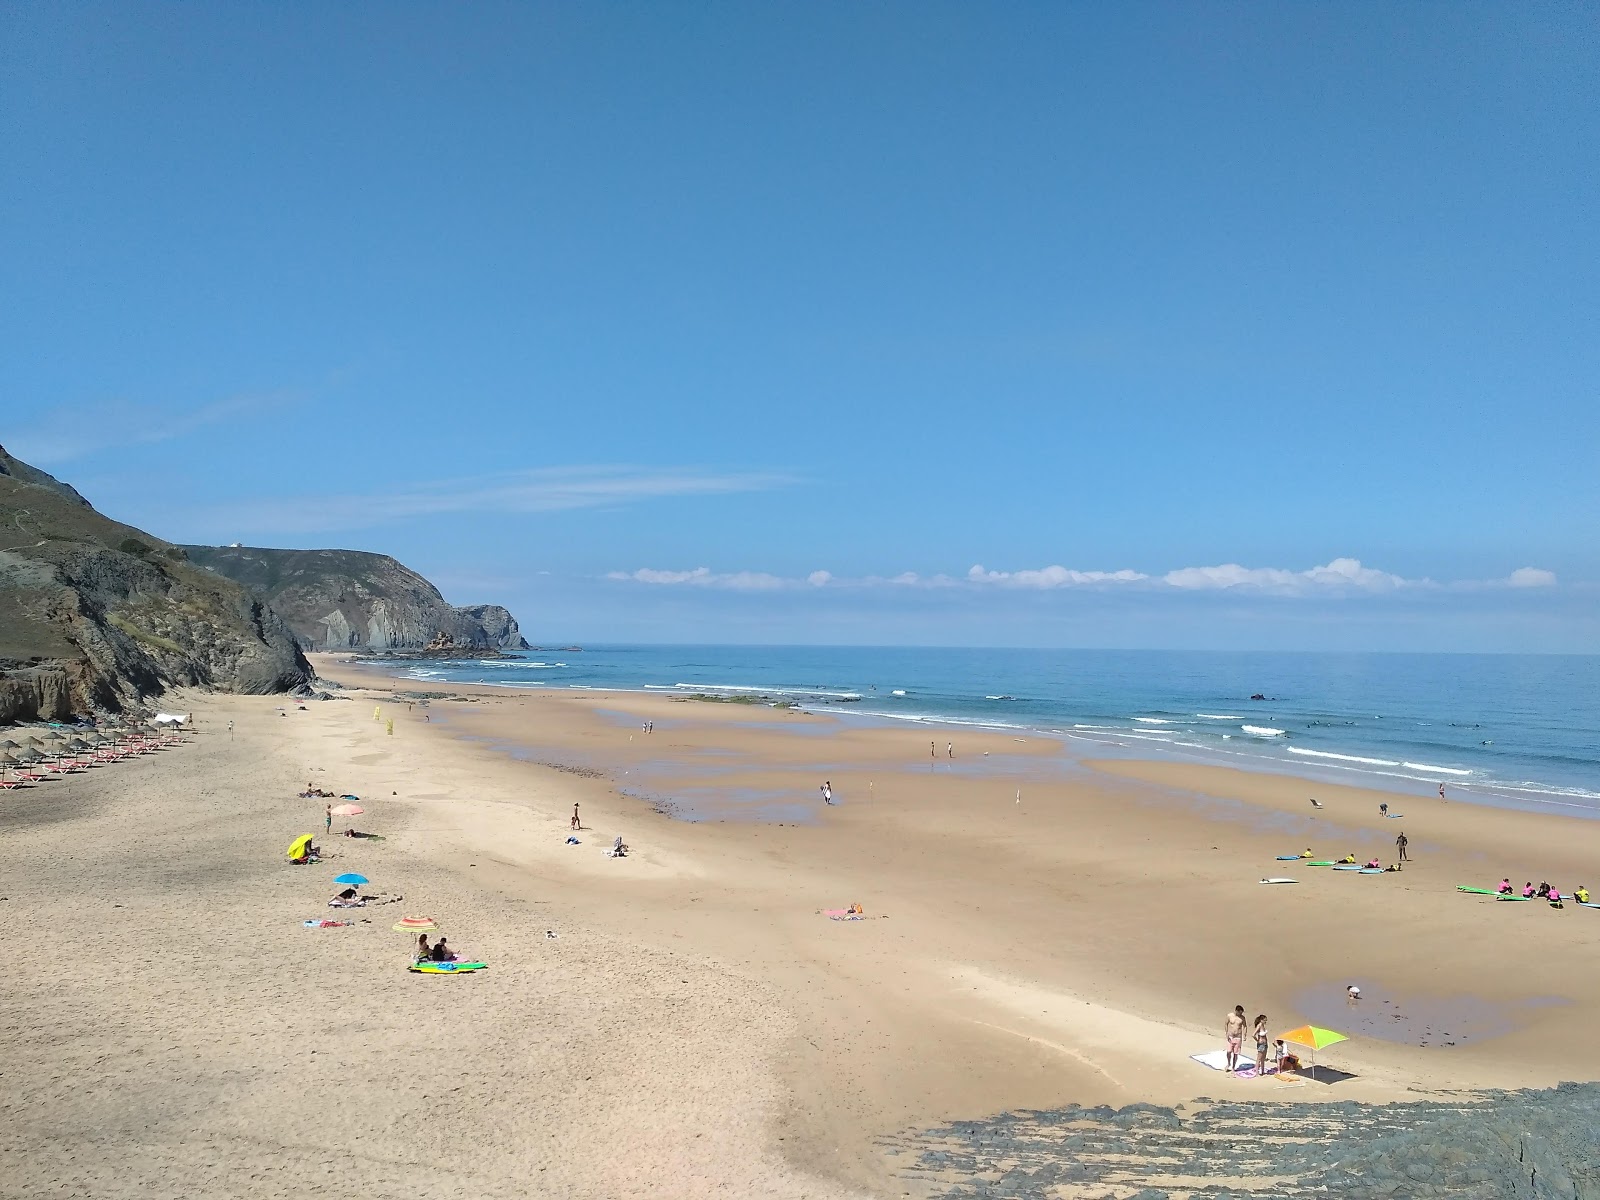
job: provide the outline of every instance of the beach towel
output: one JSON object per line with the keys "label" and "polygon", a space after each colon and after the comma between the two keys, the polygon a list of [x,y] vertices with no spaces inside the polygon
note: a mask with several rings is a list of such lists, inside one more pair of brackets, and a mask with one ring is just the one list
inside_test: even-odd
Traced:
{"label": "beach towel", "polygon": [[[1190,1055],[1191,1059],[1213,1070],[1226,1072],[1226,1050],[1216,1050],[1200,1054]],[[1257,1074],[1253,1057],[1247,1059],[1241,1054],[1238,1065],[1233,1073],[1237,1078],[1255,1078]],[[1277,1073],[1276,1064],[1269,1062],[1265,1073],[1269,1075]]]}
{"label": "beach towel", "polygon": [[350,921],[326,920],[307,920],[302,924],[307,928],[332,928],[353,926],[356,922]]}

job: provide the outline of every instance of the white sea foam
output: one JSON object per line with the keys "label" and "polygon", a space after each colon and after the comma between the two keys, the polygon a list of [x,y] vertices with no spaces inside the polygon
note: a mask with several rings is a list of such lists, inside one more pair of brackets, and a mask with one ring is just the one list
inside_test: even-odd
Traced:
{"label": "white sea foam", "polygon": [[1241,715],[1213,714],[1198,713],[1194,715],[1200,719],[1215,720],[1239,720],[1243,719]]}
{"label": "white sea foam", "polygon": [[1135,721],[1140,723],[1156,725],[1165,725],[1172,724],[1172,721],[1166,719],[1146,717],[1133,717]]}
{"label": "white sea foam", "polygon": [[905,690],[901,689],[894,689],[891,694],[897,697],[903,697],[907,694]]}
{"label": "white sea foam", "polygon": [[1256,736],[1267,737],[1287,736],[1287,731],[1271,727],[1257,726],[1245,724],[1241,726],[1242,731]]}
{"label": "white sea foam", "polygon": [[1457,776],[1471,776],[1476,772],[1466,769],[1460,769],[1428,764],[1405,761],[1401,765],[1407,768],[1436,774],[1440,773]]}
{"label": "white sea foam", "polygon": [[751,685],[677,683],[674,688],[706,693],[748,693],[851,700],[859,700],[863,697],[858,693],[833,691],[817,689],[775,687]]}
{"label": "white sea foam", "polygon": [[1349,762],[1366,765],[1394,767],[1401,765],[1399,762],[1306,749],[1298,747],[1290,747],[1288,753],[1317,758]]}

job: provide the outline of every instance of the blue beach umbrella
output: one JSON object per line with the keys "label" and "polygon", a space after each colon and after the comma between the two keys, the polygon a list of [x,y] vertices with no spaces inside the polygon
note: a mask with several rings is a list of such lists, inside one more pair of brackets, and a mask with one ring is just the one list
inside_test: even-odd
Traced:
{"label": "blue beach umbrella", "polygon": [[334,883],[355,886],[365,885],[369,882],[368,878],[358,873],[346,873],[334,878]]}

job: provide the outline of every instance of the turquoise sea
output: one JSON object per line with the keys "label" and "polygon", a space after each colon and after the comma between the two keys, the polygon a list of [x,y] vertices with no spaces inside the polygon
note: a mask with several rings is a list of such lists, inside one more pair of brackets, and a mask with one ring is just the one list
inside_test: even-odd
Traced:
{"label": "turquoise sea", "polygon": [[1204,652],[753,646],[611,645],[526,652],[505,660],[407,662],[401,673],[420,684],[483,683],[520,688],[765,694],[848,720],[987,727],[1046,733],[1081,755],[1176,758],[1274,770],[1304,777],[1411,792],[1433,792],[1442,781],[1455,798],[1600,816],[1600,656]]}

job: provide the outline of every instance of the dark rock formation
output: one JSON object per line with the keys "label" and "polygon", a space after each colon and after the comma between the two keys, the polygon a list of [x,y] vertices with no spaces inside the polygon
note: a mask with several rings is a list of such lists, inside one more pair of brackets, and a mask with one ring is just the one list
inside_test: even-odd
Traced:
{"label": "dark rock formation", "polygon": [[949,1124],[917,1134],[881,1139],[904,1179],[938,1200],[1023,1200],[1058,1195],[1124,1197],[1128,1200],[1280,1200],[1343,1198],[1351,1200],[1600,1200],[1600,1084],[1563,1083],[1552,1090],[1461,1092],[1448,1099],[1380,1104],[1262,1100],[1199,1101],[1181,1111],[1141,1103],[1124,1108],[1072,1108],[1019,1112]]}
{"label": "dark rock formation", "polygon": [[288,690],[306,683],[313,675],[285,625],[270,608],[239,585],[194,566],[179,547],[101,515],[72,488],[0,451],[0,721],[63,716],[92,709],[120,709],[174,685],[205,686],[256,694]]}
{"label": "dark rock formation", "polygon": [[452,608],[428,580],[387,555],[347,550],[290,550],[235,546],[221,547],[185,546],[191,560],[258,592],[282,615],[304,647],[316,650],[420,650],[444,639],[464,651],[527,648],[516,622],[508,611],[494,604]]}

